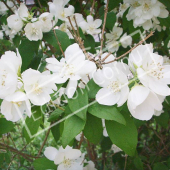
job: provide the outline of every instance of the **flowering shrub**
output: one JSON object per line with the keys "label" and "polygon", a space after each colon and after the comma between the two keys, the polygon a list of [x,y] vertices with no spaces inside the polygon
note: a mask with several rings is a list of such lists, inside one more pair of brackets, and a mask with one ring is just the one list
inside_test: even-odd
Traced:
{"label": "flowering shrub", "polygon": [[135,169],[139,170],[148,169],[158,170],[159,169],[166,170],[170,169],[170,146],[169,137],[170,123],[169,119],[170,115],[169,99],[170,91],[170,60],[169,56],[170,38],[169,34],[170,20],[169,14],[170,4],[168,0],[121,0],[115,1],[91,0],[87,1],[61,0],[46,1],[42,0],[28,0],[24,1],[18,0],[0,0],[0,40],[1,44],[0,51],[0,139],[0,163],[1,169],[15,169],[22,170],[26,169],[45,170],[49,169],[66,170],[98,170]]}

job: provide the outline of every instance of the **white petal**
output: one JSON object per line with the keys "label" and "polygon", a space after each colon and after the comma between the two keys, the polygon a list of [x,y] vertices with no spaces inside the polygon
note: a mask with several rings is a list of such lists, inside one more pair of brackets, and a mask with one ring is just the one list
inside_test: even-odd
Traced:
{"label": "white petal", "polygon": [[49,147],[45,148],[44,154],[49,160],[54,161],[54,160],[58,153],[58,150],[56,148],[52,147]]}
{"label": "white petal", "polygon": [[65,92],[68,97],[68,98],[72,98],[77,88],[77,80],[69,80],[68,84],[66,88],[66,91]]}
{"label": "white petal", "polygon": [[99,104],[111,106],[116,104],[120,98],[120,93],[112,93],[109,89],[105,88],[101,88],[103,89],[100,89],[96,95],[96,99]]}

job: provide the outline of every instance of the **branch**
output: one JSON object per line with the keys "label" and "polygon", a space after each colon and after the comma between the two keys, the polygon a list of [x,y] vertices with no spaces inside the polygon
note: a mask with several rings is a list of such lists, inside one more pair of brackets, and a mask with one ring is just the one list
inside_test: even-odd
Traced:
{"label": "branch", "polygon": [[[142,40],[136,45],[128,51],[119,57],[114,59],[114,60],[107,62],[101,64],[108,64],[118,60],[124,57],[132,51],[137,47],[147,40],[149,37],[150,39],[151,35],[152,37],[154,32],[151,31],[149,35],[147,37]],[[110,52],[110,54],[111,54],[111,53]]]}
{"label": "branch", "polygon": [[102,50],[103,48],[104,34],[106,22],[108,9],[109,0],[107,0],[106,9],[105,7],[104,21],[102,32],[101,39],[101,43],[100,54],[99,59],[101,59]]}
{"label": "branch", "polygon": [[56,34],[55,29],[53,29],[54,34],[55,36],[60,49],[64,57],[65,57],[65,55],[62,48],[58,38]]}
{"label": "branch", "polygon": [[94,14],[93,13],[94,8],[95,4],[95,0],[93,0],[91,11],[90,10],[90,15]]}
{"label": "branch", "polygon": [[2,0],[2,1],[10,11],[14,14],[13,10],[11,9],[5,1],[6,0]]}
{"label": "branch", "polygon": [[11,152],[18,153],[16,154],[20,155],[26,159],[31,162],[33,162],[33,159],[30,158],[36,158],[38,157],[34,157],[34,156],[23,153],[20,151],[19,151],[16,149],[8,145],[1,143],[0,142],[0,147],[2,147],[2,149],[6,149],[5,148],[11,151]]}
{"label": "branch", "polygon": [[38,153],[37,157],[39,157],[46,142],[49,135],[51,129],[49,128],[47,132],[44,140]]}
{"label": "branch", "polygon": [[77,148],[78,149],[80,149],[82,143],[84,139],[84,134],[82,133],[79,144]]}

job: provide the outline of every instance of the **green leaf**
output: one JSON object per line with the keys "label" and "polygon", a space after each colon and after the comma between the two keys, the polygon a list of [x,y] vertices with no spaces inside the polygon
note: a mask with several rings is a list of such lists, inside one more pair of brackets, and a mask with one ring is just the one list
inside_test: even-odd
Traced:
{"label": "green leaf", "polygon": [[102,136],[103,132],[102,120],[90,114],[87,114],[87,119],[86,124],[84,130],[84,134],[87,139],[92,143],[94,144],[98,144],[99,143]]}
{"label": "green leaf", "polygon": [[86,88],[88,92],[88,95],[90,99],[95,98],[95,97],[97,93],[97,92],[102,88],[96,84],[92,78],[88,83],[87,82]]}
{"label": "green leaf", "polygon": [[41,123],[42,118],[41,109],[40,107],[36,106],[34,106],[32,110],[34,111],[32,111],[32,115],[29,119],[29,117],[26,118],[24,127],[23,129],[23,133],[25,138],[27,142],[28,143],[32,141],[33,139],[33,137],[32,136],[36,134],[38,131],[39,127]]}
{"label": "green leaf", "polygon": [[0,118],[0,136],[3,134],[10,132],[14,127],[14,124],[10,121],[8,121],[4,118]]}
{"label": "green leaf", "polygon": [[168,125],[169,119],[169,115],[166,111],[165,113],[163,113],[159,116],[158,117],[156,116],[154,117],[157,123],[163,127],[166,128]]}
{"label": "green leaf", "polygon": [[60,115],[64,112],[64,110],[58,109],[57,109],[53,111],[50,116],[48,120],[48,122],[51,122],[57,120]]}
{"label": "green leaf", "polygon": [[61,123],[57,124],[51,128],[51,131],[54,138],[56,142],[57,143],[61,136],[60,127]]}
{"label": "green leaf", "polygon": [[124,118],[117,108],[115,107],[117,106],[109,106],[101,105],[97,103],[92,104],[94,105],[89,106],[88,111],[88,112],[97,117],[108,120],[113,120],[117,122],[125,125],[126,123],[126,122]]}
{"label": "green leaf", "polygon": [[165,165],[163,163],[157,162],[159,163],[154,164],[153,170],[169,170],[169,168]]}
{"label": "green leaf", "polygon": [[134,158],[133,162],[134,160],[134,164],[137,170],[143,170],[143,164],[140,158],[139,157],[135,157],[137,158]]}
{"label": "green leaf", "polygon": [[68,103],[69,107],[72,112],[75,112],[76,116],[80,117],[81,119],[86,120],[86,116],[88,104],[88,95],[86,89],[82,90],[83,89],[78,89],[73,98],[74,99],[68,99]]}
{"label": "green leaf", "polygon": [[62,145],[64,148],[68,145],[69,145],[70,142],[83,130],[85,125],[85,121],[78,117],[79,116],[74,115],[66,119],[66,121],[64,123],[64,128],[62,136]]}
{"label": "green leaf", "polygon": [[119,7],[119,3],[123,1],[121,0],[110,0],[109,3],[109,11],[113,10],[114,8]]}
{"label": "green leaf", "polygon": [[94,36],[92,36],[88,34],[88,35],[85,36],[84,43],[85,48],[87,48],[86,51],[88,51],[92,53],[95,53],[95,41],[93,37]]}
{"label": "green leaf", "polygon": [[101,148],[102,150],[100,151],[104,152],[111,149],[112,143],[112,142],[109,137],[104,137],[101,142]]}
{"label": "green leaf", "polygon": [[21,56],[22,60],[22,65],[21,70],[22,72],[26,70],[30,64],[33,58],[35,53],[38,53],[38,49],[39,47],[40,41],[30,41],[27,39],[23,39],[20,45],[19,46],[19,52]]}
{"label": "green leaf", "polygon": [[111,140],[114,144],[120,148],[127,154],[130,156],[134,156],[136,149],[137,143],[138,139],[137,141],[138,136],[136,127],[133,121],[133,120],[128,114],[124,113],[123,116],[124,116],[126,121],[126,125],[123,125],[118,123],[114,121],[105,121],[106,125],[106,128],[109,136]]}
{"label": "green leaf", "polygon": [[40,62],[43,57],[43,52],[41,51],[39,51],[38,54],[34,54],[34,56],[29,66],[29,68],[31,68],[37,70],[40,64]]}
{"label": "green leaf", "polygon": [[[116,14],[113,12],[108,12],[106,20],[106,28],[109,28],[107,29],[112,30],[115,24],[116,20]],[[102,17],[103,23],[104,21],[104,14]]]}
{"label": "green leaf", "polygon": [[35,170],[56,170],[57,169],[55,163],[54,165],[54,161],[51,161],[46,158],[40,158],[36,159],[33,163],[33,167],[34,165]]}
{"label": "green leaf", "polygon": [[[43,39],[46,41],[55,48],[56,48],[57,52],[57,54],[62,54],[61,49],[60,51],[59,45],[55,36],[54,32],[53,31],[49,31],[51,32],[46,33],[43,35]],[[55,30],[56,34],[57,37],[61,45],[62,50],[65,51],[68,46],[71,45],[70,39],[69,39],[68,35],[64,32],[59,30]]]}

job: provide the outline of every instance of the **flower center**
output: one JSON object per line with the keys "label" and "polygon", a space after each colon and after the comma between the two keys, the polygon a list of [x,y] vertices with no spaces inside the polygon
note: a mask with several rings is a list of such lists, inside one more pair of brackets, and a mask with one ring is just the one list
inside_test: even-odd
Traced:
{"label": "flower center", "polygon": [[33,29],[32,27],[32,34],[37,35],[38,35],[38,29],[34,27]]}
{"label": "flower center", "polygon": [[139,1],[135,1],[132,5],[135,9],[137,7],[141,5],[137,2]]}
{"label": "flower center", "polygon": [[74,65],[70,64],[65,64],[63,70],[64,68],[65,73],[63,74],[66,76],[71,76],[75,75],[75,69]]}
{"label": "flower center", "polygon": [[17,105],[19,108],[22,104],[22,101],[18,101],[20,102],[12,102],[12,103]]}
{"label": "flower center", "polygon": [[120,92],[121,88],[121,84],[117,81],[111,81],[109,85],[108,84],[107,88],[112,90],[114,93],[119,92]]}
{"label": "flower center", "polygon": [[65,159],[64,157],[64,161],[61,163],[63,163],[65,168],[70,168],[72,163],[73,162],[69,159]]}
{"label": "flower center", "polygon": [[150,9],[150,4],[145,2],[143,5],[143,10],[145,11],[149,11]]}
{"label": "flower center", "polygon": [[37,82],[33,87],[33,91],[38,95],[42,93],[42,88],[40,87],[39,86]]}
{"label": "flower center", "polygon": [[159,80],[163,78],[164,77],[163,73],[163,69],[164,69],[162,65],[159,63],[155,64],[153,61],[150,65],[152,67],[149,73],[150,75],[158,79]]}
{"label": "flower center", "polygon": [[4,69],[1,77],[1,85],[4,86],[5,86],[5,82],[7,75],[6,69],[5,71]]}

